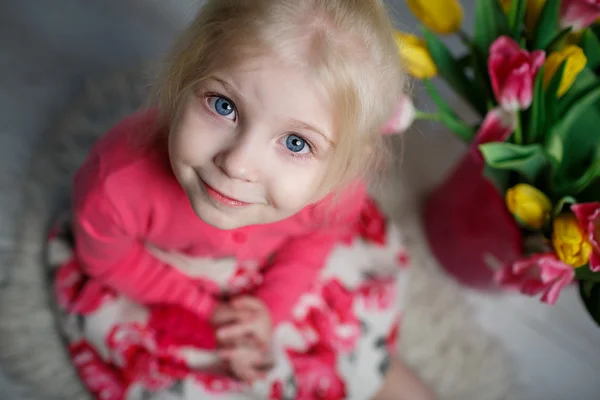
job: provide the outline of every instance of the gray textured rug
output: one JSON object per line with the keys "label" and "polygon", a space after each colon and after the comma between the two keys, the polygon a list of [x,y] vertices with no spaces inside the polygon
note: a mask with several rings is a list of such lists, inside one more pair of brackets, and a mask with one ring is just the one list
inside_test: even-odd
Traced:
{"label": "gray textured rug", "polygon": [[[47,227],[56,211],[66,204],[72,175],[97,137],[126,115],[139,108],[142,103],[150,81],[138,72],[122,72],[88,83],[84,97],[74,105],[72,110],[45,138],[33,157],[29,174],[24,184],[24,202],[18,220],[19,232],[9,270],[8,284],[0,290],[0,368],[7,378],[0,377],[0,399],[47,400],[61,399],[78,400],[87,398],[70,365],[54,324],[42,258]],[[517,398],[512,366],[505,352],[496,341],[476,326],[470,318],[470,311],[458,287],[440,272],[427,247],[422,234],[416,203],[406,182],[396,177],[388,180],[378,196],[384,206],[409,232],[409,248],[414,261],[403,333],[400,342],[400,352],[408,362],[432,386],[442,399],[463,400],[496,400]],[[2,391],[4,378],[20,392],[10,395]]]}

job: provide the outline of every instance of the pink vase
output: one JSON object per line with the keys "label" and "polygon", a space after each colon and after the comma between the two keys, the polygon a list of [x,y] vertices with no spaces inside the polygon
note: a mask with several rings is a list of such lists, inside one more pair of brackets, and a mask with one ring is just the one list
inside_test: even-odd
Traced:
{"label": "pink vase", "polygon": [[502,195],[487,178],[482,175],[482,162],[471,153],[467,153],[450,174],[432,193],[426,203],[424,211],[424,221],[426,233],[431,249],[441,265],[448,273],[461,283],[474,288],[488,290],[494,290],[493,271],[494,266],[511,263],[520,257],[522,245],[520,229],[506,208]]}

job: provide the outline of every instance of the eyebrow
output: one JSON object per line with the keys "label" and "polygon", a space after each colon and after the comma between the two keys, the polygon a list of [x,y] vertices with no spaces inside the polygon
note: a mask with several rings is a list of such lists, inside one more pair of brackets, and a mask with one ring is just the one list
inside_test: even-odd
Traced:
{"label": "eyebrow", "polygon": [[220,85],[224,87],[225,90],[231,93],[237,98],[242,98],[239,91],[235,89],[235,87],[231,85],[231,84],[220,78],[215,76],[211,76],[208,80],[213,80],[220,84]]}
{"label": "eyebrow", "polygon": [[294,126],[300,129],[310,130],[314,132],[323,137],[326,142],[330,145],[335,148],[335,143],[326,135],[321,131],[315,127],[305,122],[297,120],[293,120],[293,121]]}

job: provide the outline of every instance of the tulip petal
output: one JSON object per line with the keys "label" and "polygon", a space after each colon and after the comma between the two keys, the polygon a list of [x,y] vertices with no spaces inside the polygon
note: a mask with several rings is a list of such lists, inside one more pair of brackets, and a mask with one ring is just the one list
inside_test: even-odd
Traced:
{"label": "tulip petal", "polygon": [[545,52],[541,51],[535,51],[530,53],[520,47],[518,43],[506,36],[500,36],[490,47],[490,55],[488,61],[488,67],[493,91],[496,98],[501,107],[506,110],[511,111],[528,108],[531,104],[533,97],[533,87],[536,75],[543,64],[545,59]]}
{"label": "tulip petal", "polygon": [[560,22],[561,28],[572,27],[573,31],[580,31],[586,28],[595,22],[600,16],[600,1],[596,0],[561,0],[560,17],[561,15]]}
{"label": "tulip petal", "polygon": [[557,259],[555,253],[543,253],[533,255],[519,260],[509,266],[506,266],[496,273],[495,277],[497,283],[503,287],[516,289],[526,295],[535,296],[542,292],[541,301],[550,304],[554,304],[557,300],[563,288],[571,284],[575,278],[575,274],[573,268]]}
{"label": "tulip petal", "polygon": [[589,265],[590,263],[590,270],[594,272],[600,272],[600,252],[593,252],[590,258]]}

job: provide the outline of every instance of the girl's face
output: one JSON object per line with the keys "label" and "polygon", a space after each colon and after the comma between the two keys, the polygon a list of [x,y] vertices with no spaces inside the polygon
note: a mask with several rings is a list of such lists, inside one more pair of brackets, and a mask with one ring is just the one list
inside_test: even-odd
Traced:
{"label": "girl's face", "polygon": [[221,71],[206,79],[186,100],[179,118],[169,136],[169,151],[172,167],[179,182],[185,191],[196,214],[207,223],[221,229],[232,229],[244,226],[279,221],[296,213],[309,204],[319,200],[319,190],[334,152],[333,122],[331,104],[320,93],[314,82],[301,70],[288,67],[273,57],[265,57],[257,60],[248,67]]}

